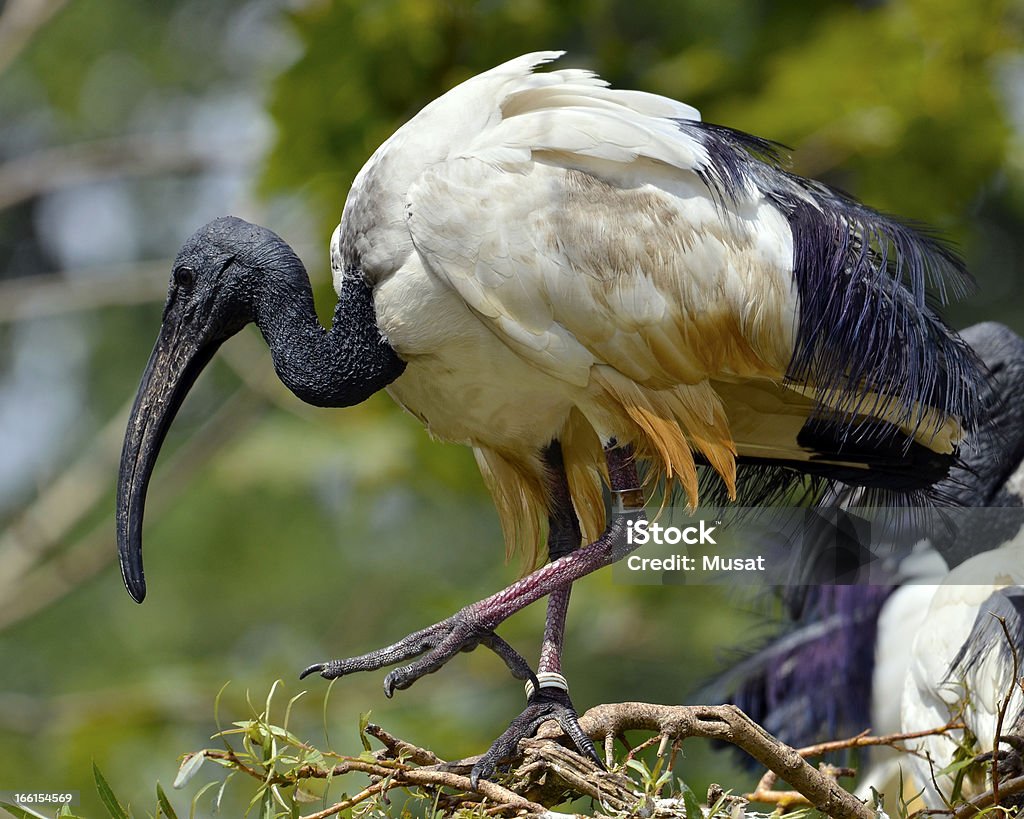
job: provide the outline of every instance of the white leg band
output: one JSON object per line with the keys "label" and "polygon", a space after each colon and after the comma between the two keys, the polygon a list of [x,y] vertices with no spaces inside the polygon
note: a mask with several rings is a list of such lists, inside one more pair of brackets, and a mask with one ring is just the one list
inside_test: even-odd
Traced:
{"label": "white leg band", "polygon": [[[558,672],[542,672],[537,675],[538,684],[540,688],[555,688],[560,689],[568,693],[568,684],[566,678]],[[532,697],[535,691],[532,680],[527,680],[525,684],[525,691],[528,700]]]}

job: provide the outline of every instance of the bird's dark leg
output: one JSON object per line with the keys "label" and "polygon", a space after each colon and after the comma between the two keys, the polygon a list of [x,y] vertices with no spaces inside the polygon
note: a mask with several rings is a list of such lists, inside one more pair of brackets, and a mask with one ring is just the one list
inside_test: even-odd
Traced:
{"label": "bird's dark leg", "polygon": [[[577,514],[573,505],[563,459],[560,442],[555,441],[544,451],[544,459],[549,471],[549,494],[550,500],[548,550],[549,562],[553,562],[580,549],[582,536]],[[549,594],[547,614],[538,671],[542,673],[560,673],[565,624],[571,588],[571,583]]]}
{"label": "bird's dark leg", "polygon": [[[500,623],[529,604],[560,589],[566,589],[566,597],[558,607],[565,608],[568,587],[576,580],[625,556],[633,547],[627,545],[626,533],[629,523],[643,517],[643,500],[631,448],[611,445],[606,450],[613,500],[612,516],[605,530],[597,540],[549,563],[501,591],[463,609],[450,618],[413,634],[386,648],[357,657],[314,664],[305,670],[302,676],[317,672],[329,680],[354,672],[374,670],[417,657],[415,662],[392,671],[385,678],[385,694],[390,697],[396,689],[406,689],[424,675],[438,670],[457,653],[485,645],[499,653],[516,676],[526,679],[533,677],[524,659],[493,632]],[[553,645],[559,645],[564,613],[549,625]]]}
{"label": "bird's dark leg", "polygon": [[[998,744],[1008,746],[1008,751],[1001,748],[976,755],[973,761],[977,763],[983,763],[994,764],[995,772],[1000,782],[1005,782],[1024,774],[1024,733],[1021,729],[1024,718],[1018,718],[1012,729],[1013,733],[998,736]],[[1004,808],[1024,807],[1024,794],[1014,794],[1000,799],[1000,803]]]}
{"label": "bird's dark leg", "polygon": [[[593,743],[579,725],[578,716],[569,696],[567,683],[561,672],[561,662],[568,605],[572,587],[569,583],[552,591],[549,596],[537,678],[527,683],[527,706],[475,765],[470,776],[475,785],[479,777],[487,778],[501,762],[514,754],[520,739],[532,736],[546,720],[556,720],[580,751],[601,762]],[[582,536],[577,515],[572,502],[560,445],[556,440],[545,450],[544,459],[549,471],[548,493],[550,501],[548,548],[549,561],[556,561],[580,548]]]}

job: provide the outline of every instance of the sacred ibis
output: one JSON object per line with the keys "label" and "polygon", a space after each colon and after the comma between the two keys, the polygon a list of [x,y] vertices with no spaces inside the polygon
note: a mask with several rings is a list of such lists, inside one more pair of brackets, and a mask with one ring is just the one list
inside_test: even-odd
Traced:
{"label": "sacred ibis", "polygon": [[[1024,340],[1001,325],[988,324],[977,338],[964,333],[991,372],[991,421],[979,429],[963,452],[972,469],[958,471],[960,478],[950,492],[964,509],[947,524],[935,527],[930,539],[951,569],[936,588],[911,645],[909,666],[904,682],[901,705],[901,725],[906,733],[938,727],[959,716],[967,729],[912,742],[921,756],[909,759],[929,804],[940,807],[953,791],[955,773],[938,774],[959,758],[964,745],[978,755],[994,751],[997,735],[1014,748],[1001,750],[1000,778],[1024,774],[1019,752],[1024,749],[1024,699],[1019,681],[1024,677]],[[969,797],[991,786],[986,776],[978,771],[963,784],[962,796]]]}
{"label": "sacred ibis", "polygon": [[[939,301],[969,281],[957,256],[935,238],[783,168],[779,146],[766,140],[703,121],[692,107],[651,93],[612,89],[589,71],[534,71],[562,54],[542,52],[520,57],[466,81],[424,108],[377,150],[354,180],[329,250],[338,302],[329,331],[318,323],[306,271],[292,249],[271,230],[228,217],[215,220],[188,238],[175,260],[162,326],[129,420],[120,469],[117,522],[121,568],[130,594],[141,603],[146,591],[141,558],[142,505],[157,451],[184,396],[222,341],[252,321],[262,330],[281,380],[301,399],[319,406],[349,407],[383,388],[437,437],[471,446],[496,503],[507,546],[536,551],[546,536],[548,563],[506,589],[377,652],[310,666],[327,679],[406,662],[384,678],[387,696],[441,667],[455,654],[482,644],[495,651],[528,686],[528,706],[473,771],[485,775],[543,720],[556,717],[583,750],[595,752],[579,728],[560,666],[565,616],[572,582],[624,555],[623,531],[644,513],[638,462],[691,503],[723,496],[752,504],[809,476],[907,493],[921,492],[947,474],[962,436],[976,426],[980,368],[970,351],[934,310],[925,285]],[[548,614],[537,674],[494,630],[512,613],[547,595]],[[605,511],[604,486],[612,491],[611,513]]]}
{"label": "sacred ibis", "polygon": [[[929,807],[941,807],[952,792],[954,775],[939,775],[966,746],[978,754],[992,750],[1000,705],[1013,686],[1013,653],[1017,654],[1024,675],[1024,503],[1024,340],[1003,325],[985,322],[961,333],[987,369],[978,428],[960,445],[960,460],[930,492],[940,505],[904,517],[895,530],[900,542],[873,545],[873,554],[891,562],[892,574],[872,570],[872,583],[788,589],[783,599],[798,606],[793,624],[769,644],[743,660],[720,680],[735,690],[732,699],[753,717],[790,744],[801,746],[870,729],[876,734],[925,731],[945,725],[960,713],[968,730],[907,743],[932,759],[878,750],[867,770],[861,772],[859,790],[892,788],[901,766],[914,772],[913,790],[923,789]],[[1018,691],[1006,710],[1002,734],[1014,736],[1024,732],[1024,707]],[[843,490],[828,499],[835,506],[857,506],[859,490]],[[828,549],[843,548],[840,531],[823,531],[821,541]],[[976,776],[966,783],[965,795],[976,793],[987,784]]]}

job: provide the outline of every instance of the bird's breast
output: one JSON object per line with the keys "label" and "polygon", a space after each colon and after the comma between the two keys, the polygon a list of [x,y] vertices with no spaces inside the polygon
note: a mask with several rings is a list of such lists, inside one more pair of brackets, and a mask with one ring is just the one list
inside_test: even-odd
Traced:
{"label": "bird's breast", "polygon": [[511,350],[474,314],[457,294],[424,271],[414,259],[376,287],[374,297],[378,325],[383,336],[407,364],[405,372],[386,389],[397,402],[423,422],[433,436],[450,441],[508,451],[534,451],[546,445],[559,431],[580,390],[537,369]]}

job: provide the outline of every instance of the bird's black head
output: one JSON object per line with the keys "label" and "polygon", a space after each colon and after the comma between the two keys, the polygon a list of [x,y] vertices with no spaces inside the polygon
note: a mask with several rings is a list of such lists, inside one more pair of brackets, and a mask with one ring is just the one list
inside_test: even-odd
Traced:
{"label": "bird's black head", "polygon": [[938,515],[929,538],[951,568],[979,553],[999,547],[1015,536],[1024,524],[1024,499],[1014,478],[1024,463],[1024,340],[1010,329],[998,323],[988,322],[965,329],[962,334],[986,369],[984,387],[979,394],[981,411],[979,427],[965,439],[960,449],[960,463],[951,470],[948,479],[934,489],[942,503],[956,507],[955,514]]}
{"label": "bird's black head", "polygon": [[149,480],[164,437],[189,389],[223,342],[255,319],[265,269],[293,263],[302,268],[290,247],[273,232],[233,217],[224,217],[204,225],[184,243],[174,263],[160,331],[143,376],[129,419],[120,464],[116,517],[119,556],[124,582],[135,601],[142,602],[146,589],[142,562],[141,535],[145,498]]}
{"label": "bird's black head", "polygon": [[1024,459],[1024,339],[1005,326],[992,321],[966,328],[961,335],[972,348],[986,369],[984,389],[979,397],[982,408],[982,423],[978,431],[966,441],[963,450],[964,474],[954,476],[954,483],[959,482],[960,502],[970,506],[992,506],[1008,477],[1018,469]]}

